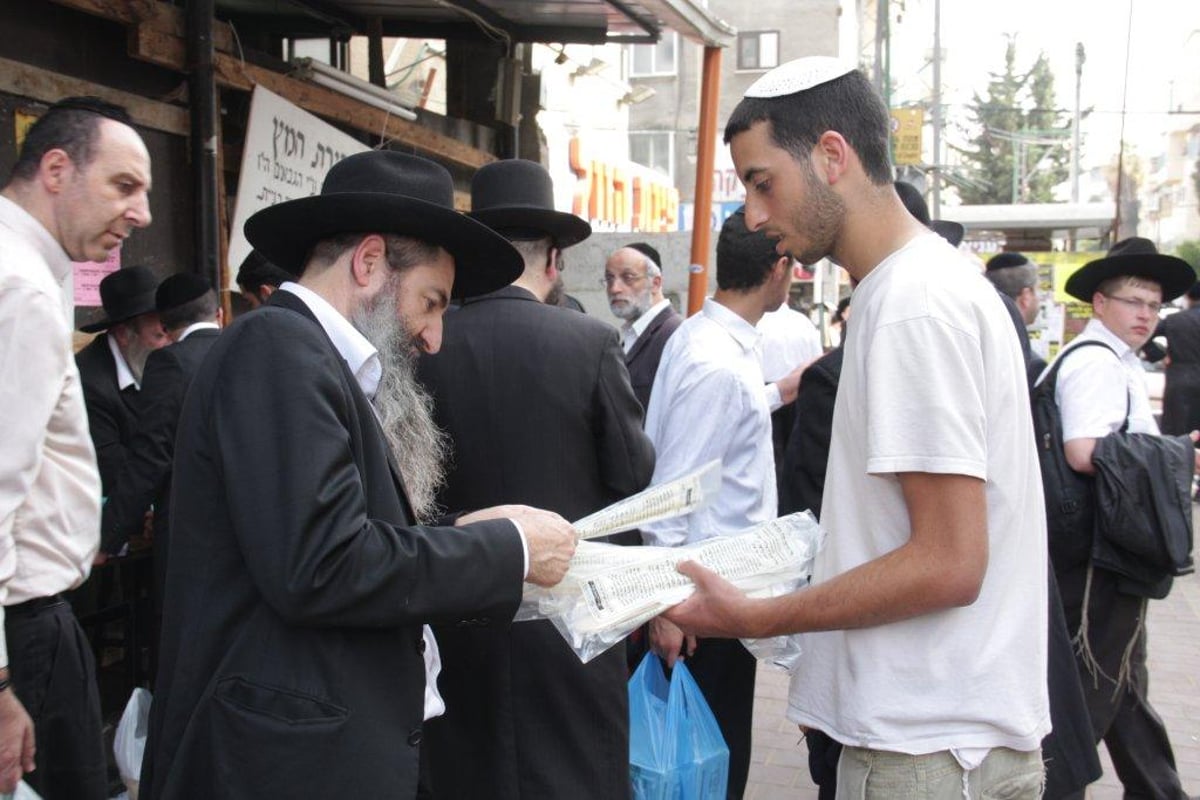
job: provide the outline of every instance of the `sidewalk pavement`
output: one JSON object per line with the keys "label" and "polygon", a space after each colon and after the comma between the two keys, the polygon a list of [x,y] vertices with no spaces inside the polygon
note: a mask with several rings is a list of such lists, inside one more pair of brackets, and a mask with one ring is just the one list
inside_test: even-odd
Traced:
{"label": "sidewalk pavement", "polygon": [[[1168,599],[1150,602],[1148,637],[1151,703],[1167,725],[1185,792],[1200,794],[1200,574],[1177,578]],[[760,665],[756,689],[751,766],[745,800],[816,800],[818,794],[807,770],[807,749],[796,726],[785,718],[788,677],[777,669]],[[1087,789],[1090,800],[1122,800],[1122,790],[1102,745],[1100,749],[1104,775]]]}

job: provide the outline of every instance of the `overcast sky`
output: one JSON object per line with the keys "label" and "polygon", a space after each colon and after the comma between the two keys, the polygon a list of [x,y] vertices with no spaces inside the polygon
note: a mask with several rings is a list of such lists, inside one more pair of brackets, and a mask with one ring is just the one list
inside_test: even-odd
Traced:
{"label": "overcast sky", "polygon": [[[1163,130],[1200,123],[1200,114],[1184,116],[1165,113],[1172,107],[1200,111],[1200,0],[1133,0],[1131,21],[1130,0],[1002,0],[941,0],[941,38],[945,56],[942,79],[948,122],[969,123],[967,108],[974,90],[984,94],[990,72],[1002,72],[1008,32],[1017,35],[1017,69],[1026,71],[1040,52],[1047,54],[1055,74],[1056,99],[1060,108],[1071,109],[1074,103],[1076,42],[1083,42],[1086,54],[1081,86],[1081,106],[1095,109],[1083,125],[1083,167],[1110,163],[1118,152],[1127,39],[1130,44],[1125,124],[1127,148],[1146,158],[1160,152]],[[928,97],[933,75],[927,63],[932,52],[934,0],[905,0],[901,21],[893,27],[892,52],[896,102]]]}

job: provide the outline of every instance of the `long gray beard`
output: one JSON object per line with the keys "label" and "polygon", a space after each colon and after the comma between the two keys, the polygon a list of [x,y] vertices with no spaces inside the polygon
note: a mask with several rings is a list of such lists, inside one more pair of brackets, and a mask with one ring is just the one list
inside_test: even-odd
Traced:
{"label": "long gray beard", "polygon": [[139,384],[142,380],[147,359],[153,349],[142,344],[139,338],[135,335],[129,346],[122,353],[131,373]]}
{"label": "long gray beard", "polygon": [[394,296],[386,288],[377,299],[352,316],[353,325],[378,349],[382,367],[382,377],[373,402],[389,445],[398,465],[418,522],[429,523],[439,517],[440,509],[436,501],[437,492],[444,482],[451,446],[449,438],[433,421],[433,399],[415,379],[415,355],[405,321],[396,314]]}

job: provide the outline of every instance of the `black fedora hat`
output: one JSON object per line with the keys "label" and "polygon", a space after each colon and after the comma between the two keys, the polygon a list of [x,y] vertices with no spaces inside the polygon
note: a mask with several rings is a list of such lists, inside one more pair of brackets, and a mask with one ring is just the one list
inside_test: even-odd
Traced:
{"label": "black fedora hat", "polygon": [[931,220],[927,204],[920,192],[915,186],[904,181],[894,181],[894,186],[896,191],[909,213],[926,227],[931,229],[955,247],[960,244],[965,234],[965,229],[962,224],[947,220]]}
{"label": "black fedora hat", "polygon": [[591,235],[591,227],[588,222],[572,214],[555,210],[551,177],[542,165],[529,160],[511,159],[489,163],[480,168],[473,177],[471,189],[472,204],[471,217],[512,239],[535,239],[549,235],[559,249],[576,244]]}
{"label": "black fedora hat", "polygon": [[443,247],[455,260],[454,296],[458,298],[488,293],[511,283],[523,272],[523,258],[502,236],[453,209],[453,180],[445,168],[424,158],[391,151],[370,151],[349,156],[335,164],[326,175],[320,194],[279,203],[255,213],[245,222],[244,231],[249,243],[268,260],[293,275],[300,275],[313,246],[324,239],[343,233],[384,233],[408,236]]}
{"label": "black fedora hat", "polygon": [[168,277],[159,286],[155,294],[156,298],[156,307],[159,312],[168,311],[183,305],[203,296],[212,290],[212,285],[205,277],[192,273],[180,273]]}
{"label": "black fedora hat", "polygon": [[115,270],[100,281],[99,290],[105,317],[97,321],[81,327],[81,331],[91,333],[100,331],[143,314],[155,311],[155,291],[159,283],[158,277],[148,268],[140,265]]}
{"label": "black fedora hat", "polygon": [[1141,237],[1130,237],[1114,244],[1106,257],[1089,262],[1069,277],[1065,285],[1066,293],[1084,302],[1091,302],[1096,290],[1105,280],[1120,276],[1132,276],[1154,281],[1161,286],[1163,302],[1172,300],[1185,293],[1196,281],[1196,273],[1187,262],[1177,257],[1160,254],[1152,241]]}

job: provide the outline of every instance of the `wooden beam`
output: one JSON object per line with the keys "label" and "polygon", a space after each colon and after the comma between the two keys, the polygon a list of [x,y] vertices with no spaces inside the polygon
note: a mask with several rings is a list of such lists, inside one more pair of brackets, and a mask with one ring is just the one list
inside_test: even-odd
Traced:
{"label": "wooden beam", "polygon": [[[255,85],[261,85],[308,111],[385,139],[399,141],[434,157],[471,168],[476,168],[495,160],[494,156],[430,129],[362,103],[330,89],[285,75],[218,52],[213,59],[218,85],[250,92]],[[147,25],[138,25],[133,29],[131,45],[132,56],[180,71],[184,68],[185,50],[182,41]]]}
{"label": "wooden beam", "polygon": [[[130,26],[145,24],[182,40],[186,38],[186,20],[184,10],[159,0],[51,0],[59,5]],[[229,24],[214,20],[214,46],[219,50],[232,52],[236,51],[235,36]]]}
{"label": "wooden beam", "polygon": [[125,107],[138,125],[148,128],[182,136],[189,136],[189,125],[187,109],[148,99],[144,97],[64,75],[9,59],[0,58],[0,91],[37,100],[49,104],[70,96],[93,95]]}

